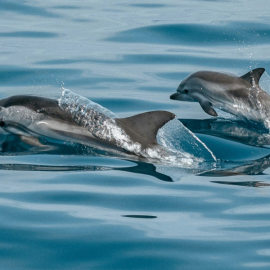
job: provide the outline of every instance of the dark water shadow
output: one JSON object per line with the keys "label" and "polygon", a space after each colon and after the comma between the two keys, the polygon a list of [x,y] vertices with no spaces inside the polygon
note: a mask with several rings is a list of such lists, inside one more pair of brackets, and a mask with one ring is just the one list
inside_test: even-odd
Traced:
{"label": "dark water shadow", "polygon": [[[150,163],[136,161],[136,166],[131,167],[117,168],[113,169],[115,170],[124,171],[139,174],[149,175],[154,177],[162,181],[169,182],[173,182],[173,179],[169,176],[156,171],[156,166]],[[133,160],[132,162],[134,162]]]}
{"label": "dark water shadow", "polygon": [[[110,170],[121,171],[152,176],[157,179],[167,182],[173,182],[173,179],[171,177],[156,171],[156,167],[152,164],[140,162],[132,161],[132,162],[136,164],[136,166],[125,167],[121,167],[95,166],[85,166],[87,165],[79,166],[56,166],[46,165],[24,164],[0,164],[0,170],[26,171],[52,171],[56,172],[67,171],[106,171]],[[128,160],[125,161],[130,161],[132,160]]]}
{"label": "dark water shadow", "polygon": [[[28,137],[11,134],[0,134],[0,156],[10,156],[33,155],[41,154],[52,155],[67,155],[80,156],[103,157],[116,157],[115,153],[75,143],[64,142],[47,138]],[[103,171],[108,170],[123,171],[131,173],[147,175],[151,176],[162,181],[173,182],[173,179],[168,175],[158,172],[156,167],[154,164],[132,159],[124,158],[120,156],[118,157],[122,160],[130,161],[134,164],[136,164],[129,167],[117,167],[89,165],[63,166],[38,164],[0,164],[0,170],[34,171]]]}

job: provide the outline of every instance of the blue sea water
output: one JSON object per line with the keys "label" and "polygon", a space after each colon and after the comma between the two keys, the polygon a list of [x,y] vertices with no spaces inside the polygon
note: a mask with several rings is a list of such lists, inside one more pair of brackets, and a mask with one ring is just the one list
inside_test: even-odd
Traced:
{"label": "blue sea water", "polygon": [[[269,12],[270,2],[264,1],[237,0],[146,1],[52,1],[0,0],[1,29],[0,34],[0,98],[18,94],[28,94],[59,98],[64,87],[92,100],[122,117],[153,110],[167,110],[175,113],[182,123],[202,140],[217,158],[217,162],[205,162],[195,167],[179,168],[138,160],[123,159],[96,149],[72,143],[41,139],[42,147],[28,144],[14,134],[0,133],[0,270],[47,269],[198,269],[270,269],[270,159],[269,138],[237,121],[225,119],[226,115],[216,119],[205,114],[199,104],[173,101],[168,98],[186,76],[198,70],[210,70],[242,75],[254,68],[264,67],[269,74],[270,18]],[[264,73],[261,84],[266,90],[270,89],[269,77]]]}

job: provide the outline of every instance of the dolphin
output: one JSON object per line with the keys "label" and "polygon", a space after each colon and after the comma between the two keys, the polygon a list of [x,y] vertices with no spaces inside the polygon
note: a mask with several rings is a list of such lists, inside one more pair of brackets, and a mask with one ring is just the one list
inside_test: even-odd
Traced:
{"label": "dolphin", "polygon": [[262,68],[257,68],[240,77],[223,73],[207,71],[202,71],[196,72],[190,75],[182,81],[177,89],[177,92],[170,96],[171,99],[176,100],[194,102],[199,102],[203,110],[208,114],[212,116],[216,116],[218,115],[214,108],[218,108],[219,109],[237,116],[242,119],[252,122],[266,124],[270,123],[270,95],[260,88],[259,83],[260,78],[266,69]]}
{"label": "dolphin", "polygon": [[[133,143],[133,145],[140,146],[140,152],[134,152],[139,156],[144,150],[151,149],[156,149],[163,150],[157,142],[156,137],[158,130],[169,121],[175,118],[175,114],[165,111],[155,111],[147,112],[125,118],[118,118],[112,119],[94,110],[89,111],[92,127],[74,120],[74,115],[59,106],[59,100],[36,96],[18,95],[5,98],[0,100],[0,128],[7,132],[20,135],[24,138],[28,135],[36,137],[43,136],[59,140],[67,140],[77,142],[102,149],[112,149],[116,151],[128,152],[134,154],[133,149],[125,147],[125,145],[120,143],[117,136],[124,137],[126,143]],[[112,131],[108,128],[111,126],[115,127]],[[115,135],[111,133],[115,132],[119,132]],[[95,131],[91,132],[92,128]]]}

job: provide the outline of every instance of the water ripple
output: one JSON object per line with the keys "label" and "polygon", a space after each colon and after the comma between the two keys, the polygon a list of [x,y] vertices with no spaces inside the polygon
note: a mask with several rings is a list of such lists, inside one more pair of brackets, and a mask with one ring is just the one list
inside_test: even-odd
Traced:
{"label": "water ripple", "polygon": [[130,83],[134,82],[134,80],[121,77],[83,77],[83,70],[72,68],[29,68],[14,66],[2,66],[0,69],[0,81],[1,85],[7,86],[28,85],[32,86],[35,85],[51,85],[62,86],[64,83],[70,86],[76,85],[78,88],[78,85],[84,86],[104,84],[109,82],[112,83]]}
{"label": "water ripple", "polygon": [[0,3],[1,7],[0,12],[3,13],[9,11],[7,12],[12,12],[24,15],[27,15],[41,17],[49,17],[53,18],[60,17],[56,14],[52,13],[48,11],[42,7],[38,7],[28,4],[24,3],[27,1],[9,0],[1,0]]}
{"label": "water ripple", "polygon": [[225,43],[228,46],[245,46],[248,44],[266,44],[270,42],[270,29],[269,25],[257,23],[241,22],[232,22],[224,24],[209,25],[197,24],[168,24],[148,26],[136,28],[120,32],[111,37],[106,39],[108,41],[121,42],[144,43],[166,44],[171,45],[178,45],[182,44],[192,46],[217,46]]}
{"label": "water ripple", "polygon": [[15,32],[0,32],[0,37],[6,37],[23,38],[35,38],[33,39],[40,38],[54,38],[59,36],[58,34],[51,32],[32,31],[17,31]]}

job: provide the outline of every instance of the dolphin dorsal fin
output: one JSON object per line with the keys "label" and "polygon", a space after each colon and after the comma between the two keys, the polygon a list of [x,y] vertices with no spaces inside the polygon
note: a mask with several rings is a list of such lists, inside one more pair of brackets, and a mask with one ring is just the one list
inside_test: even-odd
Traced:
{"label": "dolphin dorsal fin", "polygon": [[259,81],[261,77],[265,70],[264,68],[259,68],[255,69],[251,71],[250,71],[244,75],[240,77],[250,83],[252,86],[254,82],[257,86],[259,83]]}
{"label": "dolphin dorsal fin", "polygon": [[141,144],[143,148],[148,148],[152,146],[157,144],[156,137],[158,130],[164,125],[168,122],[176,117],[174,114],[166,111],[152,111],[143,113],[133,116],[125,118],[116,118],[115,120],[118,126],[122,128],[130,138],[132,141],[137,142]]}

